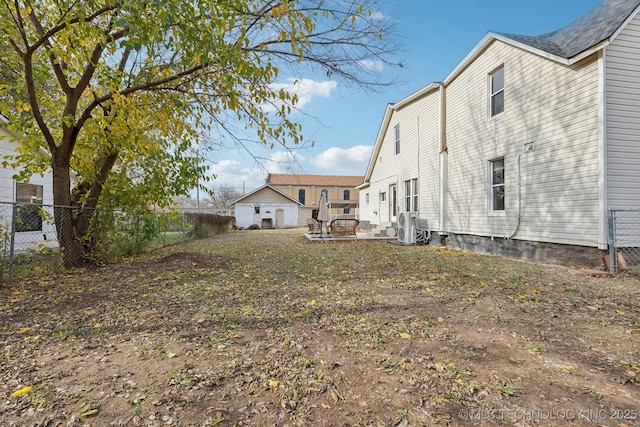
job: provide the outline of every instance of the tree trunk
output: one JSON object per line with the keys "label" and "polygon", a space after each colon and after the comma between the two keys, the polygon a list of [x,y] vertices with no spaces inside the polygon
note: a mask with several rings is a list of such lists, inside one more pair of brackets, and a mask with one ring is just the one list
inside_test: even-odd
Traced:
{"label": "tree trunk", "polygon": [[90,213],[93,209],[88,211],[73,205],[71,197],[71,189],[70,170],[68,162],[64,161],[60,161],[54,156],[52,164],[53,178],[54,219],[61,253],[63,261],[64,267],[77,267],[83,264],[86,260],[86,248],[83,241],[87,234],[90,217]]}

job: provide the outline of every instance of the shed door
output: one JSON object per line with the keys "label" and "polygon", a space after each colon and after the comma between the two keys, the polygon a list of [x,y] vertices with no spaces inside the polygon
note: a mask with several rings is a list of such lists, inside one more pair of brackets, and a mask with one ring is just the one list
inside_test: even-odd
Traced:
{"label": "shed door", "polygon": [[278,229],[284,228],[284,210],[282,209],[276,209],[276,221],[275,228]]}

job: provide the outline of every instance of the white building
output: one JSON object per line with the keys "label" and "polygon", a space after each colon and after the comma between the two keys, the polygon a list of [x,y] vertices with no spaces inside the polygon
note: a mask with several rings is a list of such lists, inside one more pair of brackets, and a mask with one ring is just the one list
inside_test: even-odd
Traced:
{"label": "white building", "polygon": [[454,246],[492,253],[598,265],[608,244],[608,207],[640,209],[640,0],[608,0],[562,30],[535,37],[489,32],[442,82],[432,84],[387,109],[360,192],[360,218],[382,227],[397,221],[399,212],[412,212],[422,225]]}
{"label": "white building", "polygon": [[289,196],[269,185],[265,185],[232,202],[235,209],[235,214],[236,226],[240,228],[246,228],[255,224],[262,229],[269,229],[294,228],[299,227],[299,208],[302,204]]}
{"label": "white building", "polygon": [[[8,166],[0,168],[0,251],[8,250],[11,229],[15,230],[15,251],[37,250],[46,247],[57,247],[57,236],[53,219],[53,213],[50,207],[41,208],[42,205],[52,205],[53,201],[52,177],[51,172],[42,175],[34,175],[26,182],[16,181],[15,176],[21,169]],[[18,136],[4,126],[7,122],[5,118],[0,115],[0,156],[3,160],[7,156],[15,154]],[[16,218],[12,224],[15,203],[20,204],[16,211]]]}

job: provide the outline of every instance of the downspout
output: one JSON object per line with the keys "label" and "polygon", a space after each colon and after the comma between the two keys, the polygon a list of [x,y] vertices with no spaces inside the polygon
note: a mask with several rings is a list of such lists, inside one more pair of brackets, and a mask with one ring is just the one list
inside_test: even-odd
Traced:
{"label": "downspout", "polygon": [[441,235],[447,234],[447,203],[448,181],[448,151],[446,129],[446,89],[443,83],[440,85],[439,116],[439,150],[439,203],[439,231]]}
{"label": "downspout", "polygon": [[418,204],[415,208],[417,218],[419,218],[419,213],[420,211],[419,206],[421,198],[419,197],[421,186],[422,188],[420,177],[421,177],[420,170],[420,117],[418,114],[417,119],[417,185],[416,183],[417,188],[415,189],[418,195]]}
{"label": "downspout", "polygon": [[519,228],[521,220],[521,175],[520,160],[522,153],[518,153],[516,157],[516,223],[514,228],[511,234],[505,237],[507,239],[511,239],[517,232]]}

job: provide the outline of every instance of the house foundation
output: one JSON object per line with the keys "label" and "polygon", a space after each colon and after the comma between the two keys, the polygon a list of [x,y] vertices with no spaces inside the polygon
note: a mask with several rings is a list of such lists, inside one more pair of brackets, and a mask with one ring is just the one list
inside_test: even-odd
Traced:
{"label": "house foundation", "polygon": [[496,255],[519,259],[524,259],[537,262],[593,268],[602,268],[604,264],[604,257],[608,253],[597,248],[581,246],[529,241],[456,234],[449,234],[446,241],[447,245],[454,248],[472,251],[480,253]]}

